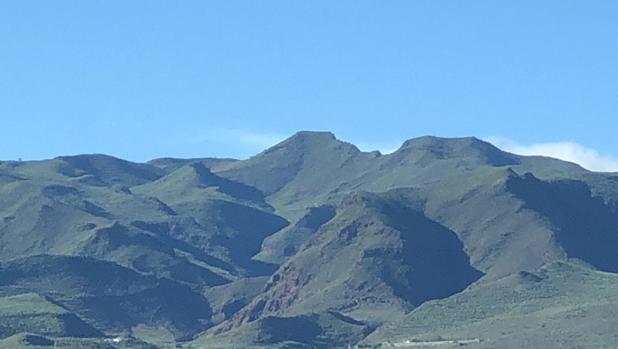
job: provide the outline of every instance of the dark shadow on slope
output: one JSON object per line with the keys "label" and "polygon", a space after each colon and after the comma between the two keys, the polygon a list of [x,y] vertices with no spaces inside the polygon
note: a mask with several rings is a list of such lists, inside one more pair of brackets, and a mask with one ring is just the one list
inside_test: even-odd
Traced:
{"label": "dark shadow on slope", "polygon": [[483,273],[471,266],[469,257],[464,251],[462,242],[458,238],[456,233],[429,219],[421,212],[398,205],[388,205],[383,211],[388,217],[387,224],[401,232],[402,246],[400,250],[391,251],[366,251],[365,254],[394,254],[388,259],[403,260],[400,264],[407,267],[394,269],[391,264],[385,263],[382,268],[382,274],[385,281],[392,286],[395,294],[417,306],[429,300],[448,297],[463,290],[481,277]]}
{"label": "dark shadow on slope", "polygon": [[38,293],[77,315],[98,330],[107,331],[119,331],[139,324],[156,325],[165,325],[180,339],[186,339],[210,327],[212,311],[208,302],[201,294],[192,291],[187,287],[173,281],[143,275],[114,263],[81,257],[39,255],[31,257],[19,259],[0,265],[0,290],[17,290]]}
{"label": "dark shadow on slope", "polygon": [[238,199],[262,202],[264,201],[264,194],[257,189],[248,185],[215,175],[203,164],[199,162],[188,164],[195,172],[199,179],[199,184],[205,187],[209,187],[213,186],[218,188],[219,191]]}
{"label": "dark shadow on slope", "polygon": [[[280,267],[265,286],[263,292],[233,318],[218,329],[221,333],[273,314],[278,315],[310,309],[316,311],[333,309],[346,313],[361,311],[366,306],[375,307],[404,312],[431,299],[444,298],[461,291],[484,275],[471,266],[468,255],[463,251],[463,245],[454,232],[426,218],[422,212],[409,208],[401,201],[370,193],[354,193],[345,198],[338,210],[337,216],[319,231],[315,237],[298,253]],[[381,314],[372,319],[369,314],[365,319],[379,323],[384,321]],[[313,298],[316,294],[324,292],[324,296]]]}
{"label": "dark shadow on slope", "polygon": [[66,336],[73,337],[80,337],[84,338],[89,337],[97,337],[102,336],[102,333],[89,325],[77,316],[74,314],[68,313],[59,315],[59,317],[63,323],[66,330]]}
{"label": "dark shadow on slope", "polygon": [[60,337],[75,337],[79,338],[98,337],[103,337],[102,333],[86,323],[76,315],[71,313],[54,314],[52,313],[36,313],[37,309],[24,309],[23,312],[15,314],[0,314],[0,339],[27,332],[32,333],[36,333],[40,335]]}
{"label": "dark shadow on slope", "polygon": [[521,177],[512,176],[507,183],[507,188],[526,203],[524,207],[540,213],[550,221],[555,231],[555,237],[557,241],[563,248],[569,257],[580,259],[603,271],[618,272],[618,215],[598,197],[593,197],[589,186],[584,182],[573,180],[564,180],[552,182],[541,181],[529,173]]}
{"label": "dark shadow on slope", "polygon": [[111,295],[92,297],[86,296],[68,300],[65,304],[68,308],[83,312],[100,327],[119,330],[144,323],[153,325],[157,324],[164,325],[173,332],[177,340],[187,340],[197,333],[211,326],[212,309],[205,298],[198,294],[169,280],[160,279],[154,287],[136,293],[119,296]]}
{"label": "dark shadow on slope", "polygon": [[161,169],[167,174],[168,174],[190,163],[199,162],[203,164],[208,168],[212,170],[240,161],[240,160],[228,158],[190,158],[186,159],[176,158],[160,158],[151,160],[146,163],[152,165]]}
{"label": "dark shadow on slope", "polygon": [[[209,255],[200,249],[187,243],[187,242],[177,239],[174,235],[174,230],[168,222],[153,222],[135,221],[130,224],[139,229],[153,233],[160,237],[163,243],[171,248],[185,251],[190,253],[199,260],[205,263],[232,273],[234,272],[234,267],[228,263],[218,258]],[[177,225],[175,230],[183,229],[182,225]]]}
{"label": "dark shadow on slope", "polygon": [[322,332],[320,327],[310,316],[303,316],[284,318],[268,316],[259,321],[260,329],[258,342],[265,343],[276,343],[286,341],[294,341],[304,343],[310,342]]}
{"label": "dark shadow on slope", "polygon": [[0,186],[10,183],[27,180],[27,178],[19,176],[9,173],[0,172]]}
{"label": "dark shadow on slope", "polygon": [[229,251],[230,259],[240,266],[247,269],[252,276],[259,276],[272,274],[278,266],[271,264],[257,261],[250,259],[260,251],[264,239],[288,225],[288,221],[280,217],[260,210],[245,206],[239,205],[225,201],[217,200],[216,203],[221,220],[226,223],[229,229],[228,233],[219,234],[213,237],[211,241],[214,245],[218,245],[224,247]]}
{"label": "dark shadow on slope", "polygon": [[[152,235],[132,230],[118,223],[115,223],[111,226],[98,229],[93,237],[86,241],[82,247],[80,254],[86,256],[107,259],[119,250],[124,250],[124,253],[131,253],[131,262],[130,267],[141,272],[169,277],[175,280],[193,285],[206,286],[220,285],[228,282],[228,280],[203,267],[190,263],[177,255],[175,250],[184,247],[182,242],[176,241],[164,235]],[[217,260],[211,257],[207,260]],[[201,251],[200,255],[205,254]]]}
{"label": "dark shadow on slope", "polygon": [[68,177],[73,177],[92,176],[88,183],[101,186],[115,184],[130,186],[141,184],[158,179],[162,176],[163,171],[153,165],[135,163],[100,154],[92,154],[88,155],[65,156],[56,158],[63,161],[60,168],[60,173]]}
{"label": "dark shadow on slope", "polygon": [[290,257],[297,253],[305,243],[309,241],[319,228],[332,219],[336,215],[336,210],[334,206],[326,205],[322,205],[308,208],[304,216],[292,226],[287,227],[279,231],[265,239],[262,245],[261,252],[254,258],[258,260],[274,264],[281,264]]}
{"label": "dark shadow on slope", "polygon": [[336,215],[336,210],[334,206],[326,205],[321,205],[323,206],[312,207],[308,209],[306,214],[301,218],[289,232],[288,243],[284,248],[282,252],[284,256],[288,257],[293,255],[300,250],[301,246],[305,243],[317,232],[320,227],[332,219]]}
{"label": "dark shadow on slope", "polygon": [[103,208],[88,200],[85,200],[82,192],[73,187],[58,185],[47,185],[42,190],[43,195],[55,201],[75,208],[83,211],[97,217],[109,218],[110,214]]}
{"label": "dark shadow on slope", "polygon": [[47,346],[49,347],[53,347],[55,342],[43,336],[34,335],[30,334],[25,334],[23,337],[23,342],[29,345],[35,346],[39,346],[43,347]]}
{"label": "dark shadow on slope", "polygon": [[306,345],[312,348],[322,348],[345,347],[350,344],[355,343],[370,333],[374,328],[362,322],[356,321],[333,311],[323,313],[303,315],[288,317],[267,316],[261,319],[256,322],[258,342],[266,345],[292,341]]}

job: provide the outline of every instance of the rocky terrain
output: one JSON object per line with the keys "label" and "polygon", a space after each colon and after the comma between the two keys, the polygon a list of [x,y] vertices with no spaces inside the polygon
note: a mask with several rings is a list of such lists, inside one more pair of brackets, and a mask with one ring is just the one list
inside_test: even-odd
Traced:
{"label": "rocky terrain", "polygon": [[575,164],[544,157],[527,157],[510,154],[476,138],[422,137],[408,140],[394,153],[364,152],[326,132],[301,132],[247,160],[205,158],[189,159],[162,158],[139,164],[104,155],[65,156],[43,161],[0,161],[0,348],[167,348],[171,345],[188,348],[308,348],[466,345],[472,348],[564,348],[612,348],[616,340],[618,288],[618,173],[592,173]]}

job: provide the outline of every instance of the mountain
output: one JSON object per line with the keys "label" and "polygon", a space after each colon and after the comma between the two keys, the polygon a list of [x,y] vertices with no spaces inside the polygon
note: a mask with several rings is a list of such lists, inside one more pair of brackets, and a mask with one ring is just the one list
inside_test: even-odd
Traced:
{"label": "mountain", "polygon": [[397,343],[412,339],[419,341],[454,338],[479,338],[483,341],[473,347],[483,348],[505,347],[510,348],[530,347],[541,348],[565,348],[612,347],[616,337],[612,330],[618,323],[614,315],[617,310],[617,275],[593,270],[583,265],[564,262],[553,262],[534,272],[520,272],[490,283],[473,287],[457,295],[445,299],[428,302],[392,325],[379,328],[362,342],[368,345],[375,345],[388,342]]}
{"label": "mountain", "polygon": [[202,162],[192,162],[188,164],[180,167],[169,174],[156,180],[134,188],[134,192],[147,194],[161,199],[171,204],[178,204],[178,201],[185,202],[192,202],[198,199],[194,196],[200,196],[224,199],[228,201],[239,201],[269,210],[273,210],[264,201],[264,194],[255,188],[214,174]]}
{"label": "mountain", "polygon": [[226,167],[239,160],[227,158],[198,158],[188,159],[172,158],[168,157],[164,158],[155,159],[148,161],[147,164],[154,166],[163,170],[166,174],[170,173],[179,168],[185,165],[192,163],[201,163],[206,167],[213,170],[212,171],[225,169]]}
{"label": "mountain", "polygon": [[234,317],[230,325],[240,325],[268,315],[300,315],[308,309],[318,313],[333,310],[375,326],[384,323],[389,316],[405,313],[428,300],[446,297],[462,290],[482,276],[481,272],[471,267],[462,245],[455,233],[428,219],[421,212],[407,206],[407,202],[366,193],[355,193],[345,198],[337,215],[318,232],[316,236],[297,253],[281,266],[266,285],[264,291]]}
{"label": "mountain", "polygon": [[[152,325],[163,324],[180,339],[198,330],[207,328],[211,314],[211,309],[206,299],[188,288],[168,280],[145,276],[116,264],[83,257],[55,256],[41,255],[17,259],[0,265],[0,293],[8,295],[36,294],[47,299],[54,304],[73,313],[72,325],[79,335],[73,337],[91,337],[99,332],[92,328],[98,328],[110,333],[121,333],[139,324]],[[40,333],[46,335],[52,333]]]}
{"label": "mountain", "polygon": [[51,160],[26,163],[18,163],[18,167],[21,172],[43,175],[58,175],[70,178],[74,181],[96,186],[106,186],[115,185],[128,187],[134,185],[148,182],[160,177],[164,173],[159,168],[145,164],[139,164],[101,154],[92,154],[88,155],[64,156]]}
{"label": "mountain", "polygon": [[62,337],[103,337],[102,333],[98,331],[86,323],[76,315],[57,305],[40,295],[35,293],[24,293],[13,296],[6,296],[0,297],[0,330],[0,336],[3,338],[26,332],[36,332],[43,335]]}
{"label": "mountain", "polygon": [[235,266],[235,272],[253,275],[272,272],[272,268],[261,262],[252,260],[251,257],[259,252],[263,239],[289,224],[287,221],[273,213],[274,209],[264,201],[264,196],[262,192],[252,187],[214,174],[200,162],[190,163],[155,181],[132,188],[135,193],[156,198],[167,203],[176,214],[188,216],[200,227],[197,231],[184,231],[179,234],[173,233],[173,237],[192,245]]}
{"label": "mountain", "polygon": [[297,253],[304,243],[306,243],[319,228],[335,216],[336,211],[334,206],[324,205],[323,206],[309,207],[306,212],[296,223],[285,228],[267,237],[262,244],[260,253],[255,256],[254,259],[274,264],[281,264],[289,257]]}
{"label": "mountain", "polygon": [[246,160],[206,158],[186,159],[162,158],[139,164],[100,154],[65,156],[45,161],[0,161],[0,348],[82,347],[87,348],[232,348],[236,347],[331,348],[359,345],[374,347],[458,343],[472,348],[571,347],[593,348],[614,347],[614,288],[618,287],[618,173],[592,173],[575,164],[549,158],[518,156],[473,137],[459,138],[420,137],[406,141],[394,153],[365,152],[327,132],[301,132]]}
{"label": "mountain", "polygon": [[235,163],[216,174],[256,187],[269,198],[269,202],[285,217],[299,217],[303,213],[305,208],[317,202],[329,201],[327,195],[329,191],[374,166],[373,158],[378,157],[379,153],[364,153],[351,144],[337,140],[332,133],[324,132],[299,132],[288,139],[247,160]]}

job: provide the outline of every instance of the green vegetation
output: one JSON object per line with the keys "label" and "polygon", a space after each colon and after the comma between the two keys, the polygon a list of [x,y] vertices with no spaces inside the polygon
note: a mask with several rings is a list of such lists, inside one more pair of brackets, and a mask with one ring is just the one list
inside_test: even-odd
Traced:
{"label": "green vegetation", "polygon": [[52,303],[39,295],[34,293],[14,295],[0,298],[0,337],[3,338],[24,332],[35,332],[42,335],[59,336],[86,337],[98,337],[102,334],[85,323],[75,315],[62,308]]}
{"label": "green vegetation", "polygon": [[437,335],[447,338],[482,338],[482,342],[474,347],[539,348],[593,348],[611,348],[617,335],[612,330],[618,323],[614,315],[618,308],[618,275],[596,271],[582,265],[565,262],[554,262],[542,268],[536,273],[521,272],[487,284],[476,286],[449,298],[428,302],[394,324],[382,327],[365,339],[364,343],[374,344],[401,341],[412,337],[422,340],[428,340]]}
{"label": "green vegetation", "polygon": [[301,132],[247,160],[219,159],[158,159],[139,164],[103,155],[78,155],[40,161],[0,162],[0,348],[166,348],[172,346],[191,348],[331,348],[359,344],[374,346],[405,340],[482,339],[469,347],[559,347],[610,348],[615,342],[615,312],[618,263],[618,174],[589,172],[576,165],[553,159],[512,155],[474,138],[424,137],[408,140],[394,154],[367,153],[324,132]]}

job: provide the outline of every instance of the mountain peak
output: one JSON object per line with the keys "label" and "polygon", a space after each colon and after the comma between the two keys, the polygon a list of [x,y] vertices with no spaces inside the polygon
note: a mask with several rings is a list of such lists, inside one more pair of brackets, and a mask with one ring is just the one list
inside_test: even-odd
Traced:
{"label": "mountain peak", "polygon": [[350,143],[338,140],[332,132],[301,131],[245,161],[234,164],[227,169],[216,173],[233,180],[251,185],[268,195],[278,191],[298,177],[304,188],[313,188],[324,180],[324,176],[317,176],[316,172],[330,173],[336,176],[339,169],[353,161],[363,154],[357,147]]}
{"label": "mountain peak", "polygon": [[345,142],[338,140],[334,134],[330,132],[316,131],[299,131],[281,142],[270,148],[265,151],[265,153],[275,150],[292,146],[305,146],[313,148],[317,146],[322,146],[332,144],[346,144]]}
{"label": "mountain peak", "polygon": [[85,176],[90,176],[84,181],[99,186],[113,184],[120,184],[130,186],[142,184],[160,178],[163,172],[158,168],[147,164],[135,163],[104,154],[81,154],[83,155],[63,156],[55,158],[56,161],[60,161],[59,167],[59,171],[62,175],[73,178]]}
{"label": "mountain peak", "polygon": [[337,140],[336,136],[332,132],[324,131],[299,131],[290,137],[290,139],[297,138],[301,138],[305,139],[309,138],[318,139],[322,139]]}
{"label": "mountain peak", "polygon": [[491,144],[475,137],[447,138],[432,136],[423,136],[405,141],[402,145],[395,153],[420,153],[424,155],[429,155],[436,160],[455,158],[480,160],[481,162],[496,166],[514,165],[519,163],[517,156],[503,151]]}
{"label": "mountain peak", "polygon": [[457,146],[462,147],[466,146],[487,147],[494,147],[494,146],[475,137],[458,137],[450,138],[427,135],[425,136],[417,137],[406,140],[399,149],[414,148],[446,147],[455,147]]}

